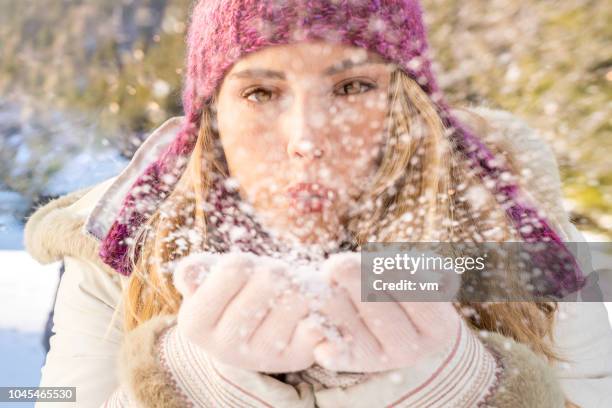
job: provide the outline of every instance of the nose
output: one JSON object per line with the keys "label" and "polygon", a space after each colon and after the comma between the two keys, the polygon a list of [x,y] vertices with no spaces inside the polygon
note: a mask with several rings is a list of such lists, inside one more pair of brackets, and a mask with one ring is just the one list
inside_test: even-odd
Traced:
{"label": "nose", "polygon": [[295,98],[294,104],[287,113],[286,121],[287,125],[286,130],[288,134],[287,152],[289,157],[298,159],[305,162],[316,160],[330,154],[329,143],[329,138],[326,136],[330,126],[328,118],[328,114],[321,100],[312,96],[305,95]]}
{"label": "nose", "polygon": [[291,157],[295,157],[303,159],[310,160],[318,159],[323,157],[325,152],[322,148],[318,147],[310,140],[303,139],[295,143],[291,143],[288,148],[288,152]]}

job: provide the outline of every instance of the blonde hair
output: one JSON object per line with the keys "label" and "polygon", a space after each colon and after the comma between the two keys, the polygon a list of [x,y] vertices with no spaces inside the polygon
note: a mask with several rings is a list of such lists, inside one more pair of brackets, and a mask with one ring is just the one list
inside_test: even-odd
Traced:
{"label": "blonde hair", "polygon": [[[500,242],[515,240],[516,234],[505,214],[490,193],[485,207],[476,215],[463,194],[469,186],[482,184],[478,176],[469,169],[465,157],[455,149],[439,114],[427,95],[414,80],[401,70],[393,72],[389,95],[388,140],[372,184],[360,199],[361,211],[351,215],[348,225],[357,245],[374,240],[381,242],[412,242],[472,240],[495,227],[498,234],[492,239]],[[182,240],[179,246],[175,238],[187,229],[195,229],[205,245],[207,233],[206,215],[202,201],[211,183],[212,174],[227,173],[215,150],[216,136],[212,124],[212,114],[207,108],[202,114],[200,130],[196,146],[185,171],[172,194],[141,230],[132,251],[133,270],[124,293],[125,330],[130,330],[161,313],[177,314],[182,298],[173,285],[171,273],[165,273],[165,266],[196,249],[193,240]],[[463,317],[475,329],[501,333],[529,346],[533,351],[551,360],[561,359],[554,351],[551,339],[556,304],[552,302],[523,302],[481,303],[462,301],[456,307],[461,310],[470,307],[475,313]],[[408,213],[415,213],[418,217],[402,217]]]}

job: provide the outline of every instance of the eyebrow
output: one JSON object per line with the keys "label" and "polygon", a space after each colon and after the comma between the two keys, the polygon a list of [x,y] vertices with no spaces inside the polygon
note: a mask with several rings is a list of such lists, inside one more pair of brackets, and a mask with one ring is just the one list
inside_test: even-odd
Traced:
{"label": "eyebrow", "polygon": [[[350,59],[346,59],[327,68],[322,71],[322,74],[326,76],[330,76],[355,67],[371,64],[382,64],[384,61],[376,59],[367,58],[367,59],[356,61]],[[285,80],[286,76],[283,72],[266,69],[247,69],[231,74],[230,78],[247,78],[258,77]]]}

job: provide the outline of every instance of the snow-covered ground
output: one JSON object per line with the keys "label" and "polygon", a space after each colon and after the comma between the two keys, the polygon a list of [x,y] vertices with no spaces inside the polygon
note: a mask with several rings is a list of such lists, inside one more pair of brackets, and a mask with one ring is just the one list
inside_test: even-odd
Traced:
{"label": "snow-covered ground", "polygon": [[[43,333],[48,314],[51,309],[59,276],[59,263],[43,266],[37,263],[24,250],[0,250],[0,386],[37,386],[40,379],[40,369],[44,362]],[[0,404],[4,407],[22,407],[33,406],[33,403],[17,403],[8,405]]]}
{"label": "snow-covered ground", "polygon": [[44,357],[42,345],[42,335],[48,314],[51,309],[59,276],[59,264],[54,264],[42,266],[35,261],[25,252],[21,250],[0,250],[0,333],[0,386],[19,385],[25,386],[38,385],[39,371]]}
{"label": "snow-covered ground", "polygon": [[13,329],[25,332],[39,332],[44,329],[48,313],[50,311],[58,282],[60,264],[41,265],[34,260],[24,250],[0,250],[0,267],[3,271],[0,275],[0,301],[3,305],[0,309],[0,329]]}
{"label": "snow-covered ground", "polygon": [[[40,377],[40,368],[43,364],[44,360],[44,352],[41,343],[42,334],[39,332],[23,332],[15,330],[0,329],[0,386],[38,386]],[[0,406],[4,408],[19,408],[34,407],[34,403],[24,402],[19,403],[0,403]]]}

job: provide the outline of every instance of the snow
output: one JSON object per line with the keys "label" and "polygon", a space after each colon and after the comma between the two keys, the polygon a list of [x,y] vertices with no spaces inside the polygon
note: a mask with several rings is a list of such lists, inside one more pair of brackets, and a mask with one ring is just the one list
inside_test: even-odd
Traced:
{"label": "snow", "polygon": [[48,314],[51,309],[54,295],[58,283],[60,263],[55,263],[42,266],[29,256],[25,251],[17,250],[0,250],[0,263],[3,271],[0,275],[0,301],[3,305],[0,309],[0,329],[9,329],[27,332],[41,332],[44,328]]}
{"label": "snow", "polygon": [[[0,386],[38,386],[40,379],[40,369],[44,362],[43,333],[48,314],[52,307],[59,276],[59,263],[42,266],[35,261],[24,250],[0,250],[0,368]],[[12,406],[19,407],[34,406],[33,402],[1,405],[8,407]],[[9,240],[0,238],[0,243]],[[0,233],[0,237],[4,238],[4,233]]]}
{"label": "snow", "polygon": [[[33,386],[39,383],[41,367],[44,361],[42,341],[44,325],[51,309],[58,281],[59,263],[42,266],[35,261],[20,248],[8,250],[0,248],[0,263],[2,272],[0,274],[0,364],[0,386],[20,385],[25,386]],[[12,242],[12,246],[18,246],[21,240],[9,241],[15,238],[5,238],[0,232],[0,242]],[[612,303],[606,303],[610,320],[612,325]],[[11,230],[11,234],[20,235],[19,229],[16,227]],[[14,406],[24,407],[29,405],[19,404]]]}
{"label": "snow", "polygon": [[40,381],[40,368],[42,367],[44,359],[44,350],[42,345],[43,335],[39,332],[24,332],[16,330],[10,330],[0,329],[0,368],[0,386],[37,386]]}

